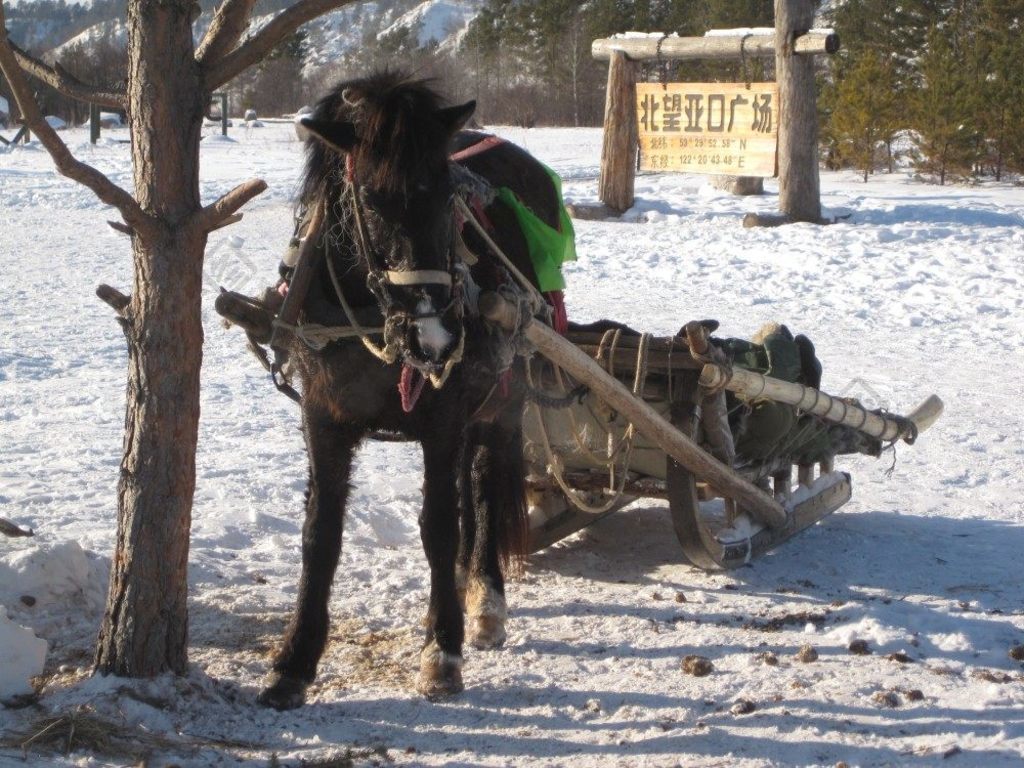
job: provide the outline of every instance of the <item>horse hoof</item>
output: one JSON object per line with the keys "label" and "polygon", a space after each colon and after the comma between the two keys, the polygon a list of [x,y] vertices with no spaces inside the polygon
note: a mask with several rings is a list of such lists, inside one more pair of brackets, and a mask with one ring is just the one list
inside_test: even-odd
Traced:
{"label": "horse hoof", "polygon": [[272,672],[267,676],[266,686],[257,697],[257,702],[264,706],[283,711],[297,708],[305,704],[305,693],[308,684],[300,679],[277,672]]}
{"label": "horse hoof", "polygon": [[474,648],[485,650],[500,647],[505,642],[506,636],[505,626],[507,618],[507,608],[504,596],[493,587],[487,577],[473,579],[468,583],[466,603],[468,616],[468,631],[469,641]]}
{"label": "horse hoof", "polygon": [[506,634],[504,618],[500,616],[490,615],[479,615],[470,619],[468,630],[468,638],[471,645],[475,648],[481,650],[487,650],[501,647],[506,639]]}
{"label": "horse hoof", "polygon": [[464,688],[461,670],[463,661],[461,656],[444,653],[433,640],[421,651],[421,665],[419,677],[417,683],[417,691],[429,700],[437,700],[460,693]]}

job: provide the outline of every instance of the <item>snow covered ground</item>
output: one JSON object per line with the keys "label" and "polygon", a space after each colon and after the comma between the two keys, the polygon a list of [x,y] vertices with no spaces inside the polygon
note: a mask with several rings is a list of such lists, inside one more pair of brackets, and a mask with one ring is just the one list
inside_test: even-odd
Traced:
{"label": "snow covered ground", "polygon": [[[1024,676],[1008,651],[1024,641],[1024,583],[1017,568],[1024,550],[1024,386],[1024,190],[1004,184],[939,188],[899,174],[862,184],[850,173],[823,174],[823,202],[835,225],[743,230],[742,213],[777,209],[774,182],[763,198],[732,199],[693,176],[641,176],[637,207],[620,222],[577,222],[579,262],[568,268],[570,317],[581,320],[609,316],[666,335],[691,318],[717,317],[725,335],[748,336],[767,320],[780,320],[816,341],[828,389],[904,413],[933,391],[946,401],[946,415],[920,442],[879,460],[851,460],[855,498],[838,513],[760,561],[729,574],[705,574],[684,562],[663,504],[644,501],[531,558],[526,575],[510,584],[509,642],[502,651],[466,651],[466,693],[445,703],[425,703],[411,689],[428,583],[416,527],[419,453],[411,446],[368,445],[360,456],[332,609],[333,637],[307,707],[285,715],[260,709],[253,700],[295,598],[305,465],[295,406],[274,392],[235,331],[223,330],[212,308],[218,284],[253,291],[269,281],[286,240],[302,150],[288,126],[270,125],[203,144],[203,195],[208,200],[246,177],[263,176],[271,185],[238,225],[213,235],[207,266],[205,366],[191,565],[191,676],[138,683],[87,677],[113,543],[125,376],[124,342],[109,309],[92,295],[97,282],[131,287],[127,240],[103,224],[111,215],[85,191],[58,177],[39,145],[0,152],[0,515],[36,531],[35,538],[0,539],[0,661],[0,683],[16,694],[38,661],[38,647],[19,624],[49,643],[38,704],[0,711],[0,738],[27,727],[42,713],[88,704],[102,715],[174,739],[149,765],[288,765],[350,754],[355,764],[649,766],[882,765],[1018,766],[1024,758]],[[601,136],[594,130],[510,130],[505,132],[562,173],[569,199],[594,198]],[[80,156],[130,186],[129,150],[118,130],[92,148],[82,130],[65,133]],[[31,764],[119,765],[127,760],[77,754],[31,759]],[[686,676],[679,664],[688,653],[708,656],[715,668],[708,677]],[[806,643],[817,649],[817,661],[799,662],[794,655]],[[0,750],[0,765],[22,765],[21,752]],[[868,656],[849,652],[853,640],[867,641]]]}

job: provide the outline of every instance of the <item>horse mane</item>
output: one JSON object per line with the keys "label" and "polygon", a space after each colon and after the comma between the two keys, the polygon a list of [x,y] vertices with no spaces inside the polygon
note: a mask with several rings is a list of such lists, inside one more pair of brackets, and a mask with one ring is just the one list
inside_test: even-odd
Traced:
{"label": "horse mane", "polygon": [[[352,152],[358,183],[380,194],[407,196],[416,183],[427,174],[444,173],[447,166],[448,131],[434,115],[444,104],[444,99],[433,87],[431,79],[416,79],[403,71],[381,71],[368,76],[339,83],[318,102],[314,111],[314,119],[354,123],[358,142]],[[304,204],[326,197],[330,188],[337,185],[346,172],[346,158],[316,139],[307,142],[307,157],[300,198]]]}

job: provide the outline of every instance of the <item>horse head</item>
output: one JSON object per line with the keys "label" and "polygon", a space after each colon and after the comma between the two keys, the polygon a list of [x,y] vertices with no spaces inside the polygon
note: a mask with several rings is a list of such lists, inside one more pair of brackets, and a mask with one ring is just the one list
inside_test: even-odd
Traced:
{"label": "horse head", "polygon": [[454,189],[448,166],[449,145],[454,134],[463,127],[475,108],[475,102],[446,107],[427,83],[389,73],[340,85],[319,103],[312,116],[301,122],[310,135],[306,191],[330,196],[324,186],[342,181],[340,199],[350,225],[348,233],[354,253],[365,269],[367,285],[385,316],[385,343],[398,350],[403,362],[436,381],[462,343],[462,306],[455,250]]}

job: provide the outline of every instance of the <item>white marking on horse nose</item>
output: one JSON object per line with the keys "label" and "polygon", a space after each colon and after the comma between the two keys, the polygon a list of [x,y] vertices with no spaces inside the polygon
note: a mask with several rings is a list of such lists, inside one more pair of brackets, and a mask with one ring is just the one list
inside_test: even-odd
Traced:
{"label": "white marking on horse nose", "polygon": [[[417,341],[421,349],[436,361],[441,359],[442,353],[452,342],[452,337],[443,325],[439,317],[426,317],[414,321],[416,327]],[[436,311],[430,299],[424,298],[418,304],[416,310],[418,314],[429,314]]]}

